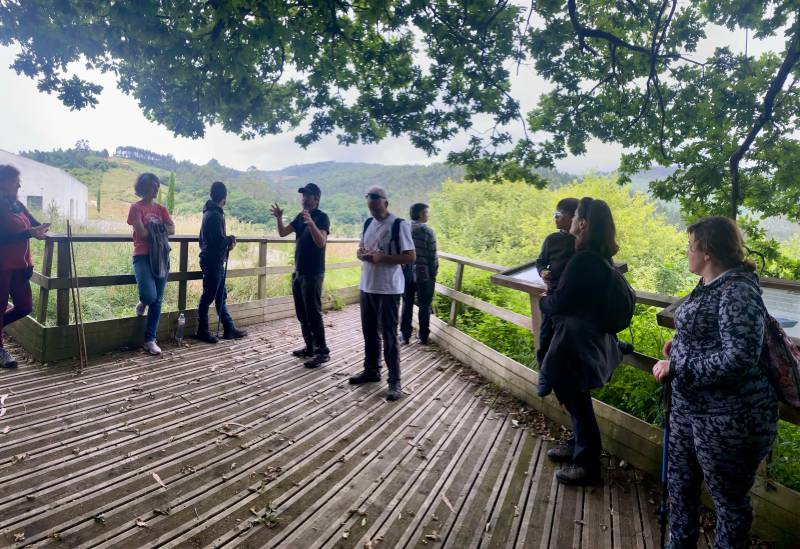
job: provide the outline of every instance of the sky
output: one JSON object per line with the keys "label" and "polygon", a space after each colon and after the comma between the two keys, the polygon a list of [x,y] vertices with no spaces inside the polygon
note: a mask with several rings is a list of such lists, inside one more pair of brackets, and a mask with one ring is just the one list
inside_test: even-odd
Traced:
{"label": "sky", "polygon": [[[0,135],[0,148],[12,152],[35,149],[71,148],[79,139],[87,139],[92,148],[113,151],[117,146],[128,145],[142,148],[203,164],[214,158],[223,164],[241,170],[253,165],[262,170],[276,170],[292,165],[332,160],[389,164],[425,164],[444,161],[449,151],[461,149],[469,136],[465,134],[443,145],[440,155],[431,157],[413,147],[406,138],[388,138],[378,144],[341,146],[332,135],[304,149],[293,142],[295,131],[245,141],[216,127],[208,128],[204,138],[195,140],[175,136],[165,128],[145,118],[133,97],[126,95],[117,89],[114,75],[77,69],[78,74],[104,86],[97,107],[71,112],[54,96],[39,92],[33,80],[16,74],[10,67],[18,50],[17,46],[0,46],[0,87],[3,91],[0,106],[4,128]],[[579,157],[569,157],[557,163],[557,169],[579,175],[589,171],[613,171],[618,166],[621,146],[593,141],[589,144],[587,153]],[[521,102],[523,112],[530,110],[535,104],[540,94],[548,89],[548,84],[529,67],[522,66],[518,76],[513,70],[512,92]],[[715,28],[699,53],[727,42],[734,50],[742,50],[744,45],[743,34]],[[782,49],[781,39],[756,45],[751,39],[749,50],[753,55],[765,49]],[[489,124],[483,129],[478,121],[475,131],[488,130]]]}

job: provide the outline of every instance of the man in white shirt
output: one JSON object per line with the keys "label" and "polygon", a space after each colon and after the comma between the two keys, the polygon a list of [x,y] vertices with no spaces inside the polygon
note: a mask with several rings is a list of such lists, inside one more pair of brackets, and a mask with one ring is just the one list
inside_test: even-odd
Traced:
{"label": "man in white shirt", "polygon": [[389,374],[386,400],[391,401],[399,400],[401,393],[399,351],[397,334],[400,298],[404,291],[405,283],[402,266],[414,262],[416,255],[409,223],[388,212],[388,195],[382,187],[372,186],[366,193],[367,203],[371,216],[365,223],[362,232],[357,257],[363,262],[360,283],[360,304],[362,329],[365,345],[364,371],[348,380],[353,385],[380,381],[379,359],[383,340],[383,353]]}

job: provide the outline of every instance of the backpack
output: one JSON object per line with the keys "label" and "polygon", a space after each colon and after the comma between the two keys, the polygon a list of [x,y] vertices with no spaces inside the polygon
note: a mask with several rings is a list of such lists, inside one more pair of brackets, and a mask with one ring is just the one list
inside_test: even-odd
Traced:
{"label": "backpack", "polygon": [[[391,230],[391,234],[389,246],[389,250],[391,251],[393,242],[398,256],[401,252],[399,238],[400,227],[404,219],[397,217],[393,223]],[[412,266],[409,264],[400,266],[406,283],[412,281]],[[365,220],[363,227],[362,234],[364,234],[374,218],[372,216]]]}
{"label": "backpack", "polygon": [[761,359],[764,364],[767,375],[775,390],[779,399],[795,410],[800,411],[800,349],[792,342],[776,319],[767,313],[765,307],[765,328]]}
{"label": "backpack", "polygon": [[[399,238],[400,227],[404,219],[398,217],[393,223],[391,231],[391,235],[390,239],[389,248],[391,250],[392,244],[393,242],[397,251],[397,254],[401,254]],[[366,232],[367,229],[370,225],[374,218],[370,217],[371,218],[366,219],[363,226],[362,235]]]}
{"label": "backpack", "polygon": [[616,334],[625,329],[630,325],[634,312],[636,301],[636,294],[622,273],[610,264],[611,273],[608,287],[603,301],[602,314],[600,321],[600,326],[604,333]]}

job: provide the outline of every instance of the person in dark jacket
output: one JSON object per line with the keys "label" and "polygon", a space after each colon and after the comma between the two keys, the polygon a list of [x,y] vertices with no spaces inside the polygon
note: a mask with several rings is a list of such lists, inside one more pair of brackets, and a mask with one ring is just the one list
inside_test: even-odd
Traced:
{"label": "person in dark jacket", "polygon": [[295,269],[292,275],[292,291],[297,319],[300,323],[305,346],[292,351],[293,355],[299,358],[309,358],[303,365],[308,368],[316,368],[330,360],[330,351],[326,343],[321,300],[325,269],[325,250],[328,236],[330,232],[330,221],[327,215],[319,209],[321,190],[315,183],[309,183],[297,190],[302,196],[302,209],[288,226],[283,223],[283,210],[275,203],[272,207],[272,212],[276,219],[278,232],[281,237],[286,236],[294,232],[296,236],[295,261]]}
{"label": "person in dark jacket", "polygon": [[754,264],[745,260],[741,235],[734,222],[726,217],[708,217],[689,226],[688,258],[689,270],[701,277],[696,287],[675,312],[675,335],[662,349],[668,359],[657,362],[652,369],[658,382],[671,384],[672,392],[667,480],[669,503],[670,549],[696,547],[700,531],[701,486],[704,480],[716,508],[715,548],[737,548],[749,547],[749,533],[753,516],[748,493],[754,483],[757,468],[768,453],[776,436],[778,414],[776,394],[768,378],[762,358],[766,310],[764,306]]}
{"label": "person in dark jacket", "polygon": [[604,312],[604,300],[613,272],[612,258],[618,251],[614,221],[608,205],[603,201],[585,197],[580,200],[569,231],[576,237],[576,252],[568,262],[554,291],[540,300],[541,311],[553,318],[554,333],[541,369],[552,386],[556,396],[571,416],[572,434],[566,445],[548,450],[547,456],[551,461],[570,463],[569,467],[558,470],[556,474],[558,481],[565,484],[582,485],[602,483],[600,456],[602,449],[600,433],[593,408],[590,390],[606,384],[622,358],[615,335],[607,333],[602,329],[600,320]]}
{"label": "person in dark jacket", "polygon": [[401,319],[401,342],[406,345],[411,341],[413,309],[415,298],[419,309],[418,314],[419,329],[418,334],[420,343],[424,344],[428,343],[431,308],[433,298],[438,267],[437,247],[435,233],[427,224],[429,217],[429,207],[423,203],[416,203],[410,207],[411,229],[412,237],[415,246],[416,258],[414,263],[404,267],[405,277],[405,287]]}
{"label": "person in dark jacket", "polygon": [[[569,232],[578,202],[577,198],[564,198],[559,201],[553,216],[557,230],[546,237],[543,243],[539,256],[536,261],[536,267],[539,274],[546,284],[548,292],[552,293],[557,286],[561,275],[569,260],[575,252],[575,237]],[[548,348],[553,334],[553,325],[551,316],[543,313],[540,325],[539,345],[537,349],[537,360],[540,370],[539,375],[538,396],[543,397],[551,392],[551,387],[541,369]]]}
{"label": "person in dark jacket", "polygon": [[203,273],[203,290],[198,307],[198,328],[196,336],[199,340],[214,344],[218,341],[217,336],[209,331],[209,309],[212,301],[215,305],[217,313],[224,330],[223,339],[238,339],[247,335],[246,331],[237,329],[226,305],[227,294],[225,276],[225,265],[229,252],[236,246],[236,237],[226,235],[224,208],[227,197],[227,189],[223,182],[215,181],[210,187],[210,198],[203,207],[203,217],[199,236],[200,250],[200,266]]}
{"label": "person in dark jacket", "polygon": [[[0,165],[0,368],[16,368],[18,363],[3,346],[3,331],[5,327],[29,314],[32,309],[32,295],[29,282],[33,271],[33,266],[29,242],[30,238],[43,239],[50,225],[39,223],[18,200],[18,191],[20,187],[20,172],[12,165]],[[8,309],[9,298],[13,301],[13,307]]]}

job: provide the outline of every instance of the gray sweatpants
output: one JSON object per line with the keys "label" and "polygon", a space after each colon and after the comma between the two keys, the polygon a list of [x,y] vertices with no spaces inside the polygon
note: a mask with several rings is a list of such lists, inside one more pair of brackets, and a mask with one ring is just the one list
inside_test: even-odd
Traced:
{"label": "gray sweatpants", "polygon": [[701,485],[704,480],[714,503],[716,514],[716,549],[738,549],[747,546],[752,519],[752,510],[749,495],[758,466],[768,453],[776,436],[777,424],[777,408],[757,409],[734,415],[693,415],[674,410],[670,418],[668,478],[670,549],[696,548],[699,536],[699,516],[701,501]]}

